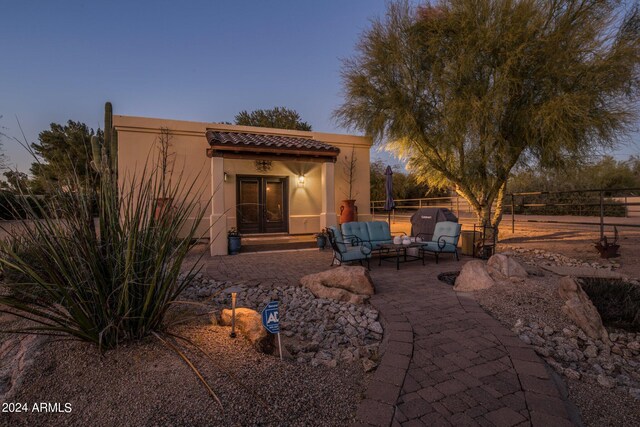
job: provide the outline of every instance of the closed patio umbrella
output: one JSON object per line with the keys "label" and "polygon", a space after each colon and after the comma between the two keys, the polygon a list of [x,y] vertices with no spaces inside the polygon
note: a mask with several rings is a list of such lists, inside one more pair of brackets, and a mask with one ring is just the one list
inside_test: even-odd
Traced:
{"label": "closed patio umbrella", "polygon": [[384,209],[386,211],[388,211],[388,221],[390,226],[390,220],[391,212],[395,207],[395,203],[393,197],[393,182],[392,177],[393,173],[391,167],[387,166],[385,173],[386,178],[385,181],[385,187],[386,195]]}

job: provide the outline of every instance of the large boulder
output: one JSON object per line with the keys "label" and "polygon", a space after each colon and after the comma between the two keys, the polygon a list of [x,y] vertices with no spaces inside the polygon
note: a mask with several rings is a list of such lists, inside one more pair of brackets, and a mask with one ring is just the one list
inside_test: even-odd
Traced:
{"label": "large boulder", "polygon": [[[258,351],[268,354],[276,354],[276,349],[274,335],[270,334],[263,326],[261,316],[257,311],[247,308],[240,307],[236,309],[236,329],[251,342]],[[221,315],[220,324],[224,326],[231,326],[232,320],[232,309],[223,309]]]}
{"label": "large boulder", "polygon": [[454,286],[454,291],[465,292],[470,292],[489,288],[495,284],[494,280],[492,278],[488,273],[483,261],[479,260],[473,260],[466,263],[463,267],[459,275],[456,279]]}
{"label": "large boulder", "polygon": [[[46,337],[41,335],[26,335],[22,336],[18,334],[15,336],[6,336],[4,341],[0,346],[0,357],[2,361],[0,364],[0,401],[10,401],[25,379],[25,373],[34,362],[38,353],[46,341]],[[8,315],[4,315],[0,313],[0,324],[7,322],[14,316]]]}
{"label": "large boulder", "polygon": [[302,277],[300,281],[301,285],[309,289],[317,298],[330,299],[357,304],[363,304],[369,297],[375,293],[374,287],[369,274],[366,268],[359,266],[341,266],[320,273],[312,274]]}
{"label": "large boulder", "polygon": [[610,345],[608,334],[604,327],[599,313],[588,296],[577,282],[572,278],[567,276],[560,279],[559,284],[558,292],[560,296],[565,302],[563,310],[567,316],[573,320],[579,328],[583,330],[589,337],[595,340],[600,340]]}
{"label": "large boulder", "polygon": [[526,278],[528,274],[525,268],[515,259],[504,254],[495,254],[488,259],[487,266],[487,270],[493,277],[498,278],[504,277],[505,278]]}

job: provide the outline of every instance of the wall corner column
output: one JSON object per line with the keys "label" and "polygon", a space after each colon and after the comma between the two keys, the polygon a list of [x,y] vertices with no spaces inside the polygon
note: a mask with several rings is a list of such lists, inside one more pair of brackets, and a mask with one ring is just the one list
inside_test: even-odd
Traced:
{"label": "wall corner column", "polygon": [[221,255],[227,255],[227,217],[225,205],[224,190],[224,157],[211,157],[211,201],[210,232],[210,253],[212,256]]}
{"label": "wall corner column", "polygon": [[322,203],[321,206],[322,210],[320,216],[320,227],[323,228],[330,226],[337,226],[337,219],[335,209],[335,185],[334,172],[335,166],[333,162],[322,162],[321,173]]}

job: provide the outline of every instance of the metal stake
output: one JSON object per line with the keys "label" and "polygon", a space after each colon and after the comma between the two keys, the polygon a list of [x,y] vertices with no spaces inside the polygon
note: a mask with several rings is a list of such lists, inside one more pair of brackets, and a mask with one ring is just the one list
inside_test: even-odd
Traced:
{"label": "metal stake", "polygon": [[236,303],[237,293],[233,291],[232,296],[232,329],[230,335],[231,339],[236,337],[235,326],[235,315]]}

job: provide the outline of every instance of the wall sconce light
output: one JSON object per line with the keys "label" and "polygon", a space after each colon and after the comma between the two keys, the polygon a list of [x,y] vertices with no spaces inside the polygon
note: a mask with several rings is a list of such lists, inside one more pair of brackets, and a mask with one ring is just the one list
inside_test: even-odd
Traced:
{"label": "wall sconce light", "polygon": [[304,187],[305,185],[305,179],[304,175],[298,175],[297,184],[298,187]]}
{"label": "wall sconce light", "polygon": [[229,175],[225,172],[224,173],[224,182],[227,182],[228,180]]}

